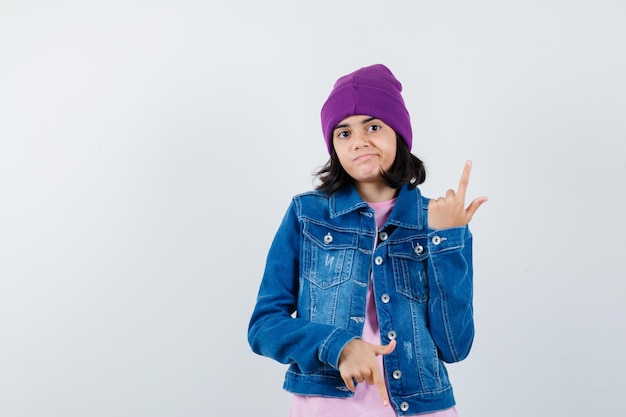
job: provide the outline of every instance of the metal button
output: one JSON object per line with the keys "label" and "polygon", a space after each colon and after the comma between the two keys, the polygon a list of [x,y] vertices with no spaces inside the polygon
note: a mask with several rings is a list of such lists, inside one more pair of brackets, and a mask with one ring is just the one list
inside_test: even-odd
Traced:
{"label": "metal button", "polygon": [[402,376],[402,372],[400,370],[396,370],[392,372],[392,377],[397,380],[401,378]]}
{"label": "metal button", "polygon": [[387,294],[382,294],[381,297],[381,301],[386,304],[387,302],[388,304],[390,300],[390,296]]}
{"label": "metal button", "polygon": [[418,255],[419,255],[424,252],[424,247],[418,244],[414,249],[414,252]]}
{"label": "metal button", "polygon": [[387,337],[391,340],[392,340],[396,339],[397,335],[395,331],[393,330],[392,330],[387,333]]}
{"label": "metal button", "polygon": [[329,233],[324,237],[324,243],[326,244],[330,244],[333,240],[333,238],[329,231]]}
{"label": "metal button", "polygon": [[402,402],[400,405],[400,409],[403,411],[408,411],[409,407],[409,404],[406,402]]}
{"label": "metal button", "polygon": [[388,238],[389,237],[387,233],[383,231],[379,233],[379,239],[382,241],[386,241]]}
{"label": "metal button", "polygon": [[377,265],[381,265],[383,262],[383,258],[380,256],[379,256],[375,258],[375,264]]}
{"label": "metal button", "polygon": [[432,243],[435,245],[439,245],[441,243],[442,239],[438,236],[434,236],[432,239]]}

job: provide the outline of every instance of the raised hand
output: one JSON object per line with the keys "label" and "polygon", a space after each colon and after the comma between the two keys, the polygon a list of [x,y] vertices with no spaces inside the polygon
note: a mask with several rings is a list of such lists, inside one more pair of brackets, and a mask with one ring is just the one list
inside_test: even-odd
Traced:
{"label": "raised hand", "polygon": [[389,402],[385,381],[380,371],[376,356],[388,354],[394,350],[397,342],[393,339],[388,345],[384,346],[371,344],[359,339],[353,339],[344,348],[341,353],[339,363],[339,370],[342,378],[349,389],[354,392],[356,388],[354,383],[354,379],[359,383],[365,382],[370,385],[375,384],[385,407]]}
{"label": "raised hand", "polygon": [[428,214],[428,219],[429,227],[433,229],[443,229],[464,226],[468,224],[479,207],[488,200],[487,197],[479,197],[473,200],[466,209],[465,204],[465,195],[469,180],[472,165],[471,161],[467,161],[462,174],[458,189],[456,193],[451,188],[447,191],[445,197],[441,197],[437,199],[431,199],[429,203]]}

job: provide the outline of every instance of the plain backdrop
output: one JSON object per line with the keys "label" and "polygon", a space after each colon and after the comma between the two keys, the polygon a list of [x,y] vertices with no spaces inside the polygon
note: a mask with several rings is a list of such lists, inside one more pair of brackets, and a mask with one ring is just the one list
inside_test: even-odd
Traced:
{"label": "plain backdrop", "polygon": [[0,417],[152,416],[157,417],[234,416],[287,417],[291,398],[281,387],[285,366],[251,353],[245,337],[270,242],[293,194],[313,188],[313,172],[327,160],[318,113],[336,78],[362,66],[384,62],[402,82],[414,129],[414,153],[426,161],[429,176],[421,191],[434,198],[457,186],[465,159],[475,162],[467,197],[489,196],[471,223],[474,239],[476,340],[469,359],[449,367],[461,417],[622,415],[625,367],[625,318],[626,60],[626,4],[620,0],[432,1],[263,1],[123,0],[93,1],[0,0]]}

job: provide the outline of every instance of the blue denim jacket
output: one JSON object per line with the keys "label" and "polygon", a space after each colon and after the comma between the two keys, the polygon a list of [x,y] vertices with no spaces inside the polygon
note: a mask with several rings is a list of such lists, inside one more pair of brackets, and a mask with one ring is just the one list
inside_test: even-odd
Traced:
{"label": "blue denim jacket", "polygon": [[[249,325],[248,340],[253,351],[289,365],[283,388],[291,393],[332,397],[348,397],[354,394],[346,388],[337,368],[341,351],[348,342],[362,334],[366,305],[366,297],[371,273],[382,345],[396,338],[397,346],[393,352],[383,357],[390,400],[398,415],[410,415],[449,408],[455,404],[452,390],[444,363],[460,361],[468,355],[474,336],[472,300],[472,237],[467,227],[433,230],[428,228],[428,198],[422,197],[418,188],[402,187],[386,224],[377,232],[373,211],[351,186],[330,195],[315,190],[294,197],[271,245],[255,308]],[[376,232],[379,241],[374,249]]]}

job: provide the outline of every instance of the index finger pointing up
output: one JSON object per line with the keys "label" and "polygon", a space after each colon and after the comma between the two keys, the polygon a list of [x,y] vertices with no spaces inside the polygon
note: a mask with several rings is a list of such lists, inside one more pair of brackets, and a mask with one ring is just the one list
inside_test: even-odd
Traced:
{"label": "index finger pointing up", "polygon": [[472,166],[472,161],[468,160],[465,164],[464,168],[459,184],[457,195],[463,199],[464,202],[465,198],[466,191],[469,181],[470,174]]}

